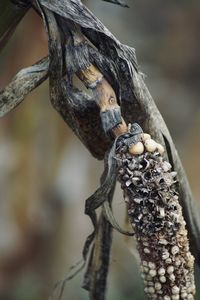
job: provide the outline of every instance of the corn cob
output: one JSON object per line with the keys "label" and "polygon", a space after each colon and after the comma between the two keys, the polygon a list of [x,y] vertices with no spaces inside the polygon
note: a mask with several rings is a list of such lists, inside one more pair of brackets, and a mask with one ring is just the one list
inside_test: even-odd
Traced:
{"label": "corn cob", "polygon": [[176,173],[172,171],[171,165],[163,159],[164,148],[151,139],[150,135],[142,133],[136,136],[131,131],[118,137],[116,156],[118,167],[118,179],[124,192],[124,197],[127,207],[129,220],[134,230],[141,261],[141,272],[145,287],[144,290],[148,299],[170,300],[187,299],[194,299],[195,290],[194,275],[194,259],[190,252],[185,220],[184,221],[177,191]]}

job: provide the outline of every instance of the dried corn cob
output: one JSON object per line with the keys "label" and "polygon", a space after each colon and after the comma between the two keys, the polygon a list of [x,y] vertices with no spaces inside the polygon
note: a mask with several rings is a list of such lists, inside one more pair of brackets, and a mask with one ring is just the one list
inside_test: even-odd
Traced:
{"label": "dried corn cob", "polygon": [[144,289],[148,299],[178,300],[179,299],[194,299],[195,287],[193,270],[194,259],[189,250],[189,244],[181,207],[178,200],[179,198],[176,186],[176,173],[171,170],[171,165],[163,159],[162,155],[164,151],[163,147],[155,142],[148,134],[141,134],[135,135],[131,131],[118,137],[116,156],[118,167],[118,179],[124,192],[124,196],[127,207],[130,222],[134,230],[141,261],[141,270],[144,281],[145,289]]}

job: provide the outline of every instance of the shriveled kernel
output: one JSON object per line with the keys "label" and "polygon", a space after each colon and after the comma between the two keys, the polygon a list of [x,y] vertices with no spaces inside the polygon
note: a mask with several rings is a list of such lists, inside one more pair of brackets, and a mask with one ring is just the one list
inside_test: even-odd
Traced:
{"label": "shriveled kernel", "polygon": [[160,238],[159,240],[159,244],[166,245],[168,244],[168,241],[166,239]]}
{"label": "shriveled kernel", "polygon": [[147,139],[144,143],[145,147],[148,152],[154,152],[155,151],[157,147],[157,143],[152,139]]}
{"label": "shriveled kernel", "polygon": [[169,258],[169,252],[168,251],[164,251],[162,255],[162,259],[165,260]]}
{"label": "shriveled kernel", "polygon": [[137,142],[139,143],[133,144],[131,145],[129,149],[129,153],[133,155],[138,155],[143,153],[144,151],[144,146],[142,142]]}
{"label": "shriveled kernel", "polygon": [[192,268],[194,264],[194,257],[189,253],[188,257],[187,266],[190,268]]}
{"label": "shriveled kernel", "polygon": [[164,161],[162,167],[162,168],[164,172],[169,172],[167,171],[171,170],[172,167],[170,163],[166,161]]}
{"label": "shriveled kernel", "polygon": [[188,232],[187,230],[181,230],[180,233],[181,235],[186,236],[187,236]]}
{"label": "shriveled kernel", "polygon": [[174,245],[171,249],[171,253],[174,255],[178,253],[179,251],[179,247],[175,245],[175,247]]}

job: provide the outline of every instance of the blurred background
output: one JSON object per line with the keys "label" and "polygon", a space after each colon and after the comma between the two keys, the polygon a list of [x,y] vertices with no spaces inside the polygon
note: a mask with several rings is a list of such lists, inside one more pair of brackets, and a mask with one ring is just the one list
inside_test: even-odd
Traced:
{"label": "blurred background", "polygon": [[[0,300],[38,300],[47,299],[55,282],[66,275],[70,266],[81,258],[82,247],[86,237],[92,229],[89,219],[84,214],[84,201],[97,187],[104,164],[94,159],[69,129],[57,113],[53,109],[49,101],[48,83],[47,81],[28,96],[24,102],[0,121]],[[200,144],[200,107],[199,103],[200,85],[200,41],[199,37],[200,17],[200,5],[198,0],[176,1],[142,0],[128,1],[130,8],[126,9],[98,0],[87,0],[83,2],[90,8],[121,42],[135,47],[141,71],[147,75],[146,81],[151,93],[164,117],[172,135],[189,178],[195,199],[199,202],[200,196],[199,172],[200,166],[199,152]],[[0,88],[4,87],[18,70],[32,64],[48,53],[47,42],[42,22],[34,11],[29,11],[20,24],[9,42],[0,55]],[[128,248],[123,236],[118,233],[114,233],[108,285],[108,300],[144,300],[142,283],[139,272],[137,256],[130,241]],[[66,284],[64,299],[85,300],[88,293],[81,288],[83,272]],[[114,209],[120,223],[123,224],[125,208],[119,186],[115,194]],[[200,299],[199,290],[196,299]],[[200,279],[197,274],[197,283]]]}

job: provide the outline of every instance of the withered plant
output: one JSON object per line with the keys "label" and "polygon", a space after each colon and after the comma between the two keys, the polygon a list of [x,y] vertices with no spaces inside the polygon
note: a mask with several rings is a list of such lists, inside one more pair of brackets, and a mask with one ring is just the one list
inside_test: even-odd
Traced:
{"label": "withered plant", "polygon": [[[100,181],[100,186],[92,196],[86,200],[85,212],[92,220],[94,230],[86,240],[83,250],[83,261],[76,271],[86,266],[83,287],[88,290],[90,299],[105,299],[106,284],[112,240],[112,228],[136,239],[141,261],[141,272],[145,286],[144,290],[148,299],[194,299],[195,292],[194,273],[194,258],[200,266],[200,219],[192,197],[189,185],[177,152],[165,123],[152,98],[144,82],[144,77],[139,69],[134,49],[120,43],[102,23],[78,0],[29,0],[0,0],[0,48],[5,45],[18,23],[28,10],[32,7],[43,20],[48,38],[49,55],[33,65],[18,72],[9,84],[0,93],[0,116],[2,117],[22,102],[27,94],[49,77],[50,100],[53,106],[94,157],[105,161],[105,169]],[[117,178],[121,184],[127,208],[127,213],[134,232],[127,232],[118,225],[112,212],[112,202]],[[66,281],[74,275],[58,282],[52,295],[52,299],[61,299]],[[74,87],[72,79],[75,74],[92,93],[89,94]],[[121,0],[110,0],[109,2],[126,6]],[[98,218],[95,210],[101,206],[101,213]]]}

